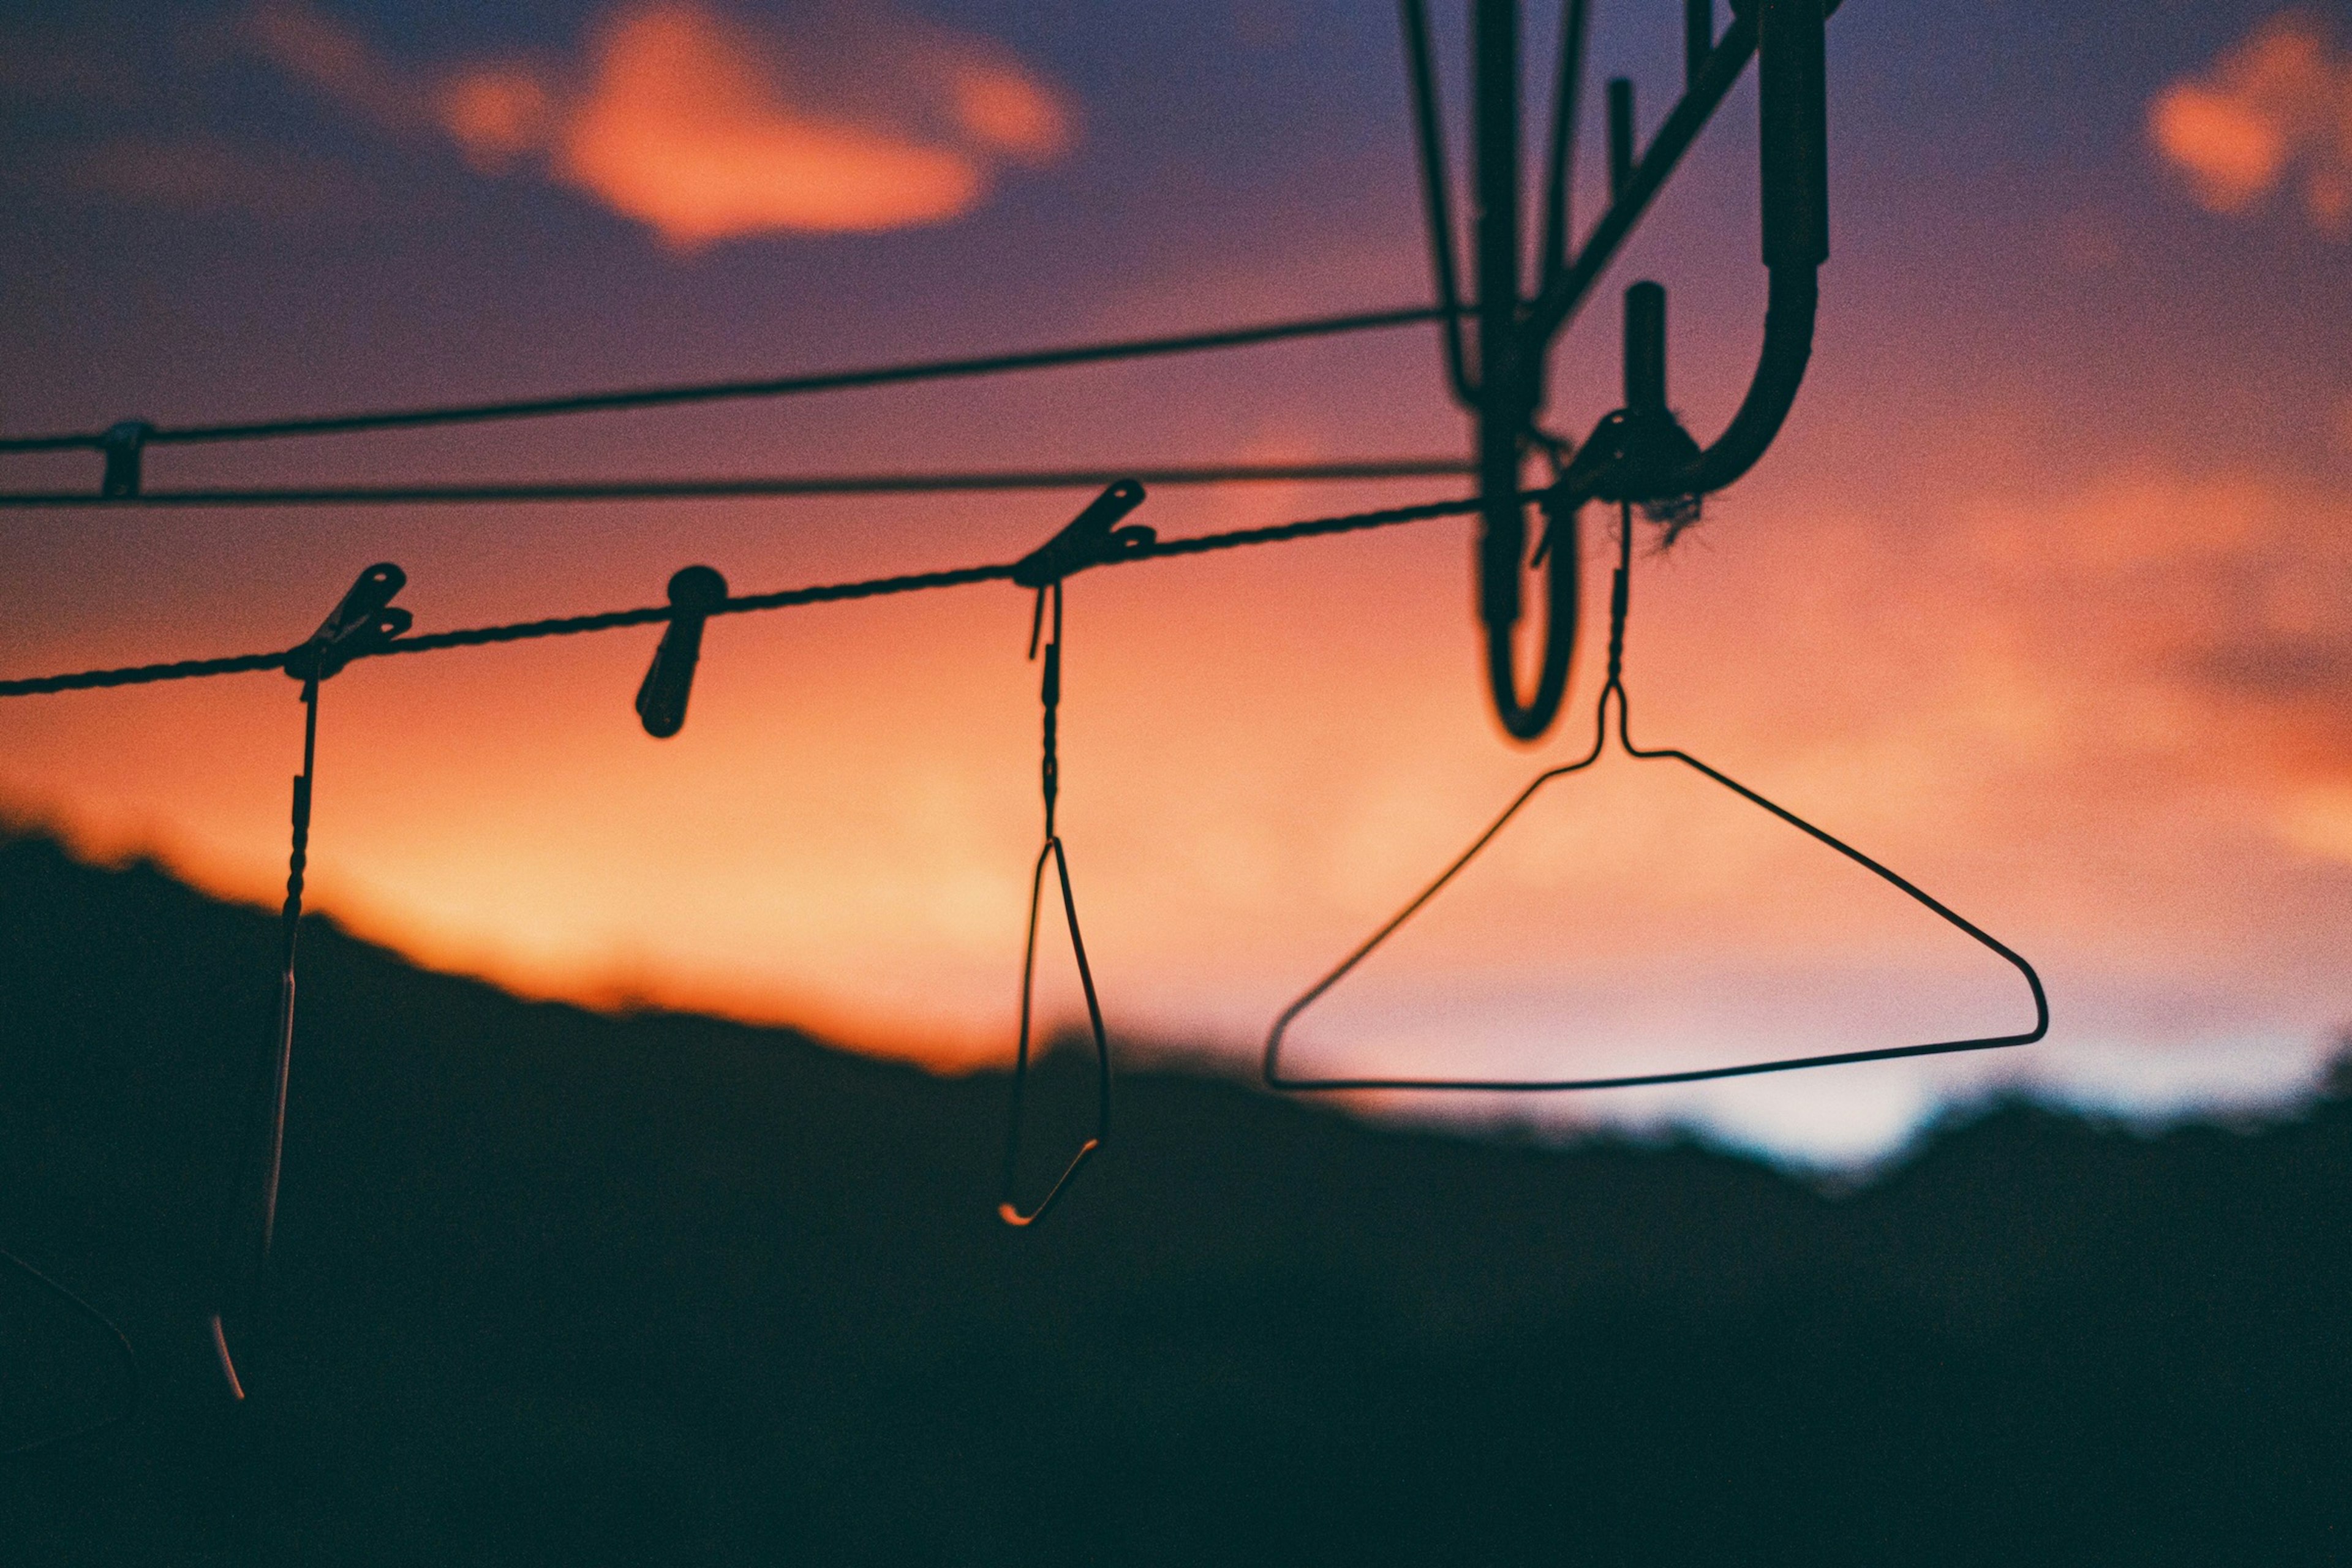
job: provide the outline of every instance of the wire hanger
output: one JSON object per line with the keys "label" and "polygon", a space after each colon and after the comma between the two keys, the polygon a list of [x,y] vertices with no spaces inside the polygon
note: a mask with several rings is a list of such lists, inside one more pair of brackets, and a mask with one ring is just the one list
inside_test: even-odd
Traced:
{"label": "wire hanger", "polygon": [[[1080,1169],[1109,1136],[1111,1070],[1106,1029],[1081,931],[1066,850],[1056,829],[1064,578],[1069,574],[1148,548],[1155,542],[1154,531],[1142,525],[1115,526],[1145,500],[1143,486],[1129,479],[1109,486],[1057,535],[1014,567],[1013,581],[1035,591],[1029,658],[1036,660],[1043,642],[1041,789],[1044,807],[1044,842],[1033,869],[1032,894],[1024,947],[1019,1026],[998,1208],[999,1218],[1009,1226],[1024,1227],[1042,1220],[1057,1204]],[[1024,1121],[1023,1109],[1031,1054],[1037,933],[1049,858],[1053,863],[1088,1016],[1097,1065],[1096,1125],[1035,1207],[1024,1211],[1014,1198]]]}
{"label": "wire hanger", "polygon": [[305,712],[302,769],[293,781],[289,869],[280,923],[281,966],[278,1005],[268,1042],[256,1058],[252,1099],[252,1136],[224,1215],[215,1288],[217,1304],[207,1323],[218,1363],[231,1397],[242,1402],[246,1392],[229,1350],[225,1320],[248,1312],[257,1303],[272,1244],[282,1159],[289,1075],[294,1034],[298,945],[311,815],[320,685],[358,657],[379,649],[412,626],[410,612],[389,604],[406,583],[398,565],[382,562],[366,569],[311,637],[282,657],[285,673],[301,681]]}
{"label": "wire hanger", "polygon": [[120,1355],[124,1373],[123,1391],[112,1410],[62,1431],[0,1449],[0,1460],[26,1456],[115,1426],[128,1420],[138,1411],[143,1395],[143,1379],[136,1351],[121,1327],[89,1300],[14,1253],[0,1248],[0,1262],[31,1280],[35,1285],[65,1303],[72,1311],[110,1335]]}
{"label": "wire hanger", "polygon": [[[1695,445],[1665,406],[1664,289],[1645,281],[1626,293],[1625,407],[1609,416],[1578,460],[1594,453],[1611,454],[1606,476],[1571,474],[1559,487],[1572,499],[1574,483],[1599,483],[1618,503],[1620,517],[1605,681],[1597,702],[1592,746],[1577,761],[1540,773],[1442,873],[1358,948],[1283,1011],[1271,1027],[1263,1056],[1262,1077],[1270,1089],[1304,1091],[1389,1089],[1532,1091],[1591,1089],[1696,1081],[1847,1063],[2003,1047],[2034,1043],[2048,1032],[2049,1010],[2042,981],[2027,960],[1894,870],[1706,763],[1677,748],[1638,746],[1631,738],[1622,658],[1629,599],[1634,509],[1641,504],[1675,527],[1684,493],[1676,489]],[[2032,1028],[2021,1033],[1847,1051],[1670,1072],[1558,1079],[1507,1080],[1431,1078],[1292,1078],[1284,1074],[1280,1053],[1289,1026],[1452,882],[1548,784],[1593,766],[1608,748],[1612,699],[1616,708],[1615,740],[1629,759],[1677,762],[1807,835],[1874,875],[2012,965],[2027,983],[2037,1016]]]}

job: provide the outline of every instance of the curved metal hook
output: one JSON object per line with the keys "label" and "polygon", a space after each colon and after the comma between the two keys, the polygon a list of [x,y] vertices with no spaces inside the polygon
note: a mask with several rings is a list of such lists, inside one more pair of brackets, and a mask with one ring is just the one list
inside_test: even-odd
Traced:
{"label": "curved metal hook", "polygon": [[[1795,400],[1810,363],[1819,300],[1818,270],[1828,256],[1824,8],[1819,0],[1758,0],[1754,9],[1759,76],[1763,224],[1762,256],[1769,279],[1762,348],[1748,390],[1730,424],[1715,442],[1696,451],[1643,438],[1656,432],[1664,408],[1664,300],[1659,300],[1654,345],[1635,342],[1634,298],[1629,292],[1627,409],[1603,418],[1567,476],[1570,497],[1640,503],[1702,496],[1727,487],[1750,469],[1777,437]],[[1654,392],[1645,395],[1634,385],[1633,363],[1637,353],[1655,355]]]}
{"label": "curved metal hook", "polygon": [[[998,1210],[999,1216],[1008,1226],[1025,1227],[1044,1218],[1055,1205],[1079,1170],[1108,1138],[1110,1111],[1110,1068],[1106,1031],[1081,933],[1065,850],[1058,837],[1048,837],[1035,864],[1024,969],[1019,1037]],[[1037,1206],[1024,1213],[1013,1200],[1023,1123],[1023,1104],[1030,1059],[1036,936],[1044,887],[1043,879],[1048,857],[1055,860],[1063,904],[1088,1014],[1097,1068],[1097,1122],[1095,1131],[1080,1146]]]}
{"label": "curved metal hook", "polygon": [[[1575,106],[1584,7],[1572,2],[1565,17],[1537,298],[1517,299],[1517,73],[1510,8],[1499,3],[1477,12],[1479,371],[1475,387],[1459,371],[1458,328],[1446,339],[1456,393],[1477,415],[1480,492],[1489,498],[1476,558],[1488,683],[1499,721],[1513,738],[1531,742],[1548,730],[1565,694],[1577,625],[1573,584],[1550,576],[1545,641],[1532,696],[1521,697],[1516,646],[1526,535],[1521,513],[1498,497],[1517,486],[1517,461],[1532,435],[1549,346],[1753,53],[1759,62],[1763,258],[1771,279],[1763,351],[1746,398],[1725,435],[1706,449],[1646,441],[1639,454],[1615,440],[1625,421],[1605,422],[1570,468],[1562,515],[1588,499],[1655,500],[1700,496],[1730,484],[1756,463],[1783,425],[1809,363],[1818,292],[1816,271],[1828,254],[1824,26],[1825,0],[1748,0],[1719,43],[1712,39],[1711,8],[1686,5],[1688,89],[1645,157],[1614,182],[1612,206],[1571,265],[1564,261],[1568,121]],[[1404,0],[1420,151],[1443,305],[1453,306],[1450,215],[1419,0]],[[1612,139],[1621,156],[1631,159],[1630,132]]]}
{"label": "curved metal hook", "polygon": [[1549,729],[1567,692],[1578,635],[1581,588],[1578,509],[1546,497],[1547,527],[1536,561],[1545,578],[1545,625],[1533,693],[1524,700],[1520,699],[1517,633],[1524,528],[1488,529],[1480,544],[1482,610],[1488,682],[1499,721],[1509,734],[1523,742],[1534,742]]}

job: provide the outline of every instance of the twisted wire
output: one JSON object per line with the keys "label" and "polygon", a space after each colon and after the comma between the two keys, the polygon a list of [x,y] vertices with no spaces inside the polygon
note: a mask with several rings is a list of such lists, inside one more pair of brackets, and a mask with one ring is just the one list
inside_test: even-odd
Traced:
{"label": "twisted wire", "polygon": [[[1151,542],[1097,563],[1108,565],[1361,531],[1467,514],[1480,507],[1475,497],[1363,511]],[[355,654],[355,658],[415,654],[583,634],[671,621],[677,611],[665,605],[397,637]],[[732,596],[706,613],[714,616],[752,613],[813,604],[859,600],[1013,579],[1019,563],[1005,563],[801,587],[757,595]],[[272,669],[284,670],[291,649],[0,680],[0,699],[165,682]],[[1546,492],[1527,491],[1523,500],[1537,500]]]}

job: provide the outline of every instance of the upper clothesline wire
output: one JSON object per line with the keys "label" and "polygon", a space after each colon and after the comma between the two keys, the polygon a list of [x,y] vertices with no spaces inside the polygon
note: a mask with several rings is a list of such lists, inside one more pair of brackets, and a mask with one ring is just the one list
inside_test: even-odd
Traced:
{"label": "upper clothesline wire", "polygon": [[[737,399],[766,398],[1192,353],[1412,325],[1440,320],[1448,312],[1438,305],[1423,305],[1292,320],[1181,334],[1133,338],[979,356],[940,359],[772,378],[730,380],[604,391],[531,399],[477,402],[253,422],[146,426],[139,437],[144,445],[207,443],[341,434],[635,409]],[[0,437],[0,453],[105,449],[107,431]]]}

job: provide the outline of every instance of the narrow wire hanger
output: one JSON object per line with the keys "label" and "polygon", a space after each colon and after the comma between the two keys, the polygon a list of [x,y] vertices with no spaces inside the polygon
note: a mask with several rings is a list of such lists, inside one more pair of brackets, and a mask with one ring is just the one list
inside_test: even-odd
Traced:
{"label": "narrow wire hanger", "polygon": [[257,1302],[274,1236],[295,1017],[298,946],[311,816],[320,686],[363,651],[378,647],[410,628],[411,615],[389,603],[406,583],[397,565],[383,562],[366,569],[311,637],[285,655],[284,670],[301,682],[305,716],[302,770],[293,782],[289,877],[280,921],[280,984],[277,1013],[266,1048],[257,1055],[251,1097],[251,1137],[244,1152],[241,1170],[223,1215],[215,1310],[207,1321],[212,1343],[230,1395],[240,1402],[247,1396],[229,1349],[225,1320],[248,1312]]}
{"label": "narrow wire hanger", "polygon": [[[1269,1032],[1262,1060],[1262,1079],[1272,1089],[1302,1091],[1393,1089],[1524,1091],[1594,1089],[1706,1080],[1840,1064],[2023,1046],[2043,1038],[2050,1024],[2042,982],[2024,958],[1896,872],[1714,767],[1676,748],[1638,746],[1632,739],[1622,666],[1629,599],[1634,506],[1643,499],[1635,468],[1654,463],[1654,471],[1670,471],[1675,454],[1691,445],[1664,405],[1664,290],[1643,282],[1627,291],[1626,407],[1603,423],[1610,440],[1587,443],[1587,453],[1615,449],[1622,472],[1608,488],[1620,508],[1617,561],[1612,583],[1606,678],[1596,705],[1594,741],[1579,760],[1540,773],[1445,869],[1365,942],[1281,1012]],[[1454,880],[1547,784],[1593,766],[1608,747],[1612,699],[1616,706],[1615,739],[1629,759],[1678,763],[1790,825],[1877,877],[2013,966],[2029,986],[2036,1016],[2032,1028],[2019,1033],[1811,1055],[1672,1072],[1547,1079],[1286,1076],[1280,1060],[1286,1035],[1297,1017],[1349,973]],[[1668,527],[1679,526],[1685,497],[1667,497]],[[1567,510],[1553,517],[1555,528],[1573,515]],[[1571,508],[1577,494],[1562,480]]]}
{"label": "narrow wire hanger", "polygon": [[[1043,642],[1041,789],[1044,807],[1044,842],[1034,864],[1024,950],[1016,1058],[1013,1076],[998,1212],[1003,1223],[1023,1228],[1042,1220],[1061,1199],[1078,1172],[1109,1136],[1111,1070],[1106,1027],[1082,936],[1066,849],[1056,829],[1064,577],[1073,572],[1108,561],[1154,542],[1154,532],[1145,526],[1114,526],[1145,499],[1142,486],[1130,479],[1111,485],[1059,534],[1017,565],[1013,580],[1036,591],[1029,657],[1036,660]],[[1037,935],[1048,860],[1053,863],[1087,1012],[1097,1066],[1096,1126],[1034,1209],[1023,1210],[1015,1198],[1032,1039]]]}
{"label": "narrow wire hanger", "polygon": [[61,1431],[0,1449],[0,1459],[23,1457],[100,1432],[127,1421],[140,1407],[144,1388],[140,1361],[129,1338],[119,1325],[89,1300],[13,1252],[0,1248],[0,1264],[14,1269],[110,1337],[120,1355],[124,1373],[123,1390],[111,1410]]}

